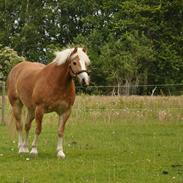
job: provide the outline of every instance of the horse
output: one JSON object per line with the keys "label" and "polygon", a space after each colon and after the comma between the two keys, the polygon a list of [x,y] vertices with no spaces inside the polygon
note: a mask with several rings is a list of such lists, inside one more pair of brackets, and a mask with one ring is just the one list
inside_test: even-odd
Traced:
{"label": "horse", "polygon": [[[30,130],[32,121],[35,119],[36,124],[35,133],[30,154],[34,155],[38,155],[37,145],[38,147],[38,138],[41,132],[42,128],[42,121],[44,113],[56,112],[59,116],[58,129],[58,138],[56,150],[57,152],[57,156],[61,158],[66,158],[63,150],[63,146],[64,130],[66,122],[71,114],[71,110],[75,100],[75,81],[74,77],[78,79],[80,84],[89,85],[90,79],[87,70],[88,65],[90,64],[90,60],[88,56],[85,48],[76,47],[66,49],[60,52],[56,52],[56,55],[52,62],[46,65],[40,63],[25,61],[22,62],[13,67],[8,76],[7,81],[7,88],[8,98],[11,105],[13,117],[16,124],[16,129],[18,133],[18,153],[29,153],[28,145],[29,131]],[[24,127],[25,129],[25,140],[23,137],[23,125],[21,121],[21,114],[23,105],[27,110],[27,114]]]}

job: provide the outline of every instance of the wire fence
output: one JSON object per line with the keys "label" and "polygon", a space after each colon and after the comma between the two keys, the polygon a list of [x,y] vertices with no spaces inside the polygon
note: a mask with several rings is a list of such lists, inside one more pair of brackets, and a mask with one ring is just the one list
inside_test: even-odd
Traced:
{"label": "wire fence", "polygon": [[178,83],[176,84],[157,84],[131,85],[132,84],[124,85],[106,85],[108,86],[103,85],[99,85],[95,86],[96,85],[86,87],[80,86],[76,86],[78,94],[79,93],[97,94],[100,95],[139,95],[152,95],[150,96],[157,95],[170,95],[168,96],[175,95],[183,95],[183,83]]}
{"label": "wire fence", "polygon": [[[89,86],[88,87],[94,88],[92,87],[97,88],[117,88],[118,87],[120,88],[133,87],[131,88],[136,87],[158,87],[167,86],[165,87],[174,86],[183,86],[183,84],[151,84],[147,85],[149,84],[145,85],[146,84],[142,85],[132,85],[128,86],[124,85],[105,85],[107,86],[103,85]],[[80,88],[83,86],[78,86],[76,87]]]}
{"label": "wire fence", "polygon": [[[158,108],[154,109],[144,108],[89,108],[79,109],[75,109],[73,108],[74,111],[81,111],[90,112],[97,111],[101,112],[116,111],[124,111],[122,112],[131,111],[154,111],[165,110],[165,108]],[[166,106],[166,110],[183,110],[183,107],[169,107],[167,108]]]}

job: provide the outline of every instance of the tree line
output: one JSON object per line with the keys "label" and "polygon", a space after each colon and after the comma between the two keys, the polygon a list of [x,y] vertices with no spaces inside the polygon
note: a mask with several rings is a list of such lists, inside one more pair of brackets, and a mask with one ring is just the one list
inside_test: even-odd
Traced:
{"label": "tree line", "polygon": [[[66,47],[78,45],[86,47],[92,63],[91,68],[91,75],[92,85],[117,86],[126,86],[111,89],[101,88],[100,91],[92,90],[89,92],[100,92],[106,94],[112,93],[139,94],[149,94],[155,86],[147,87],[149,85],[174,84],[183,84],[183,3],[179,0],[140,0],[82,0],[78,1],[74,0],[38,0],[27,0],[23,1],[17,0],[4,0],[0,2],[0,41],[1,47],[9,47],[17,51],[18,55],[24,57],[28,60],[49,63],[54,57],[54,51],[61,50]],[[183,87],[180,85],[171,87],[171,92],[176,93],[176,91],[181,91]],[[168,88],[161,88],[157,93],[161,92],[166,93],[170,92]],[[130,87],[135,86],[145,85],[142,87]]]}

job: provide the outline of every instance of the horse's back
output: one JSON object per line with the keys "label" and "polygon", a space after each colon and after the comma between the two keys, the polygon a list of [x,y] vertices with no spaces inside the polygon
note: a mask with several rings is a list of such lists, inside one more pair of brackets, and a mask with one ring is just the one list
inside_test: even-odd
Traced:
{"label": "horse's back", "polygon": [[7,82],[8,90],[8,96],[11,104],[13,105],[14,102],[18,99],[23,103],[28,104],[26,105],[31,105],[29,101],[29,100],[31,97],[34,85],[36,81],[38,73],[46,66],[43,64],[31,62],[23,61],[15,66],[10,72],[8,76]]}

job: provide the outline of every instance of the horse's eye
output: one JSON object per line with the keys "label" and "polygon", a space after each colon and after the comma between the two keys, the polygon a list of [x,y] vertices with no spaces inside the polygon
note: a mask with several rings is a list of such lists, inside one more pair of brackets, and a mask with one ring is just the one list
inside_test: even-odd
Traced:
{"label": "horse's eye", "polygon": [[73,65],[76,65],[78,63],[74,62],[73,61]]}

